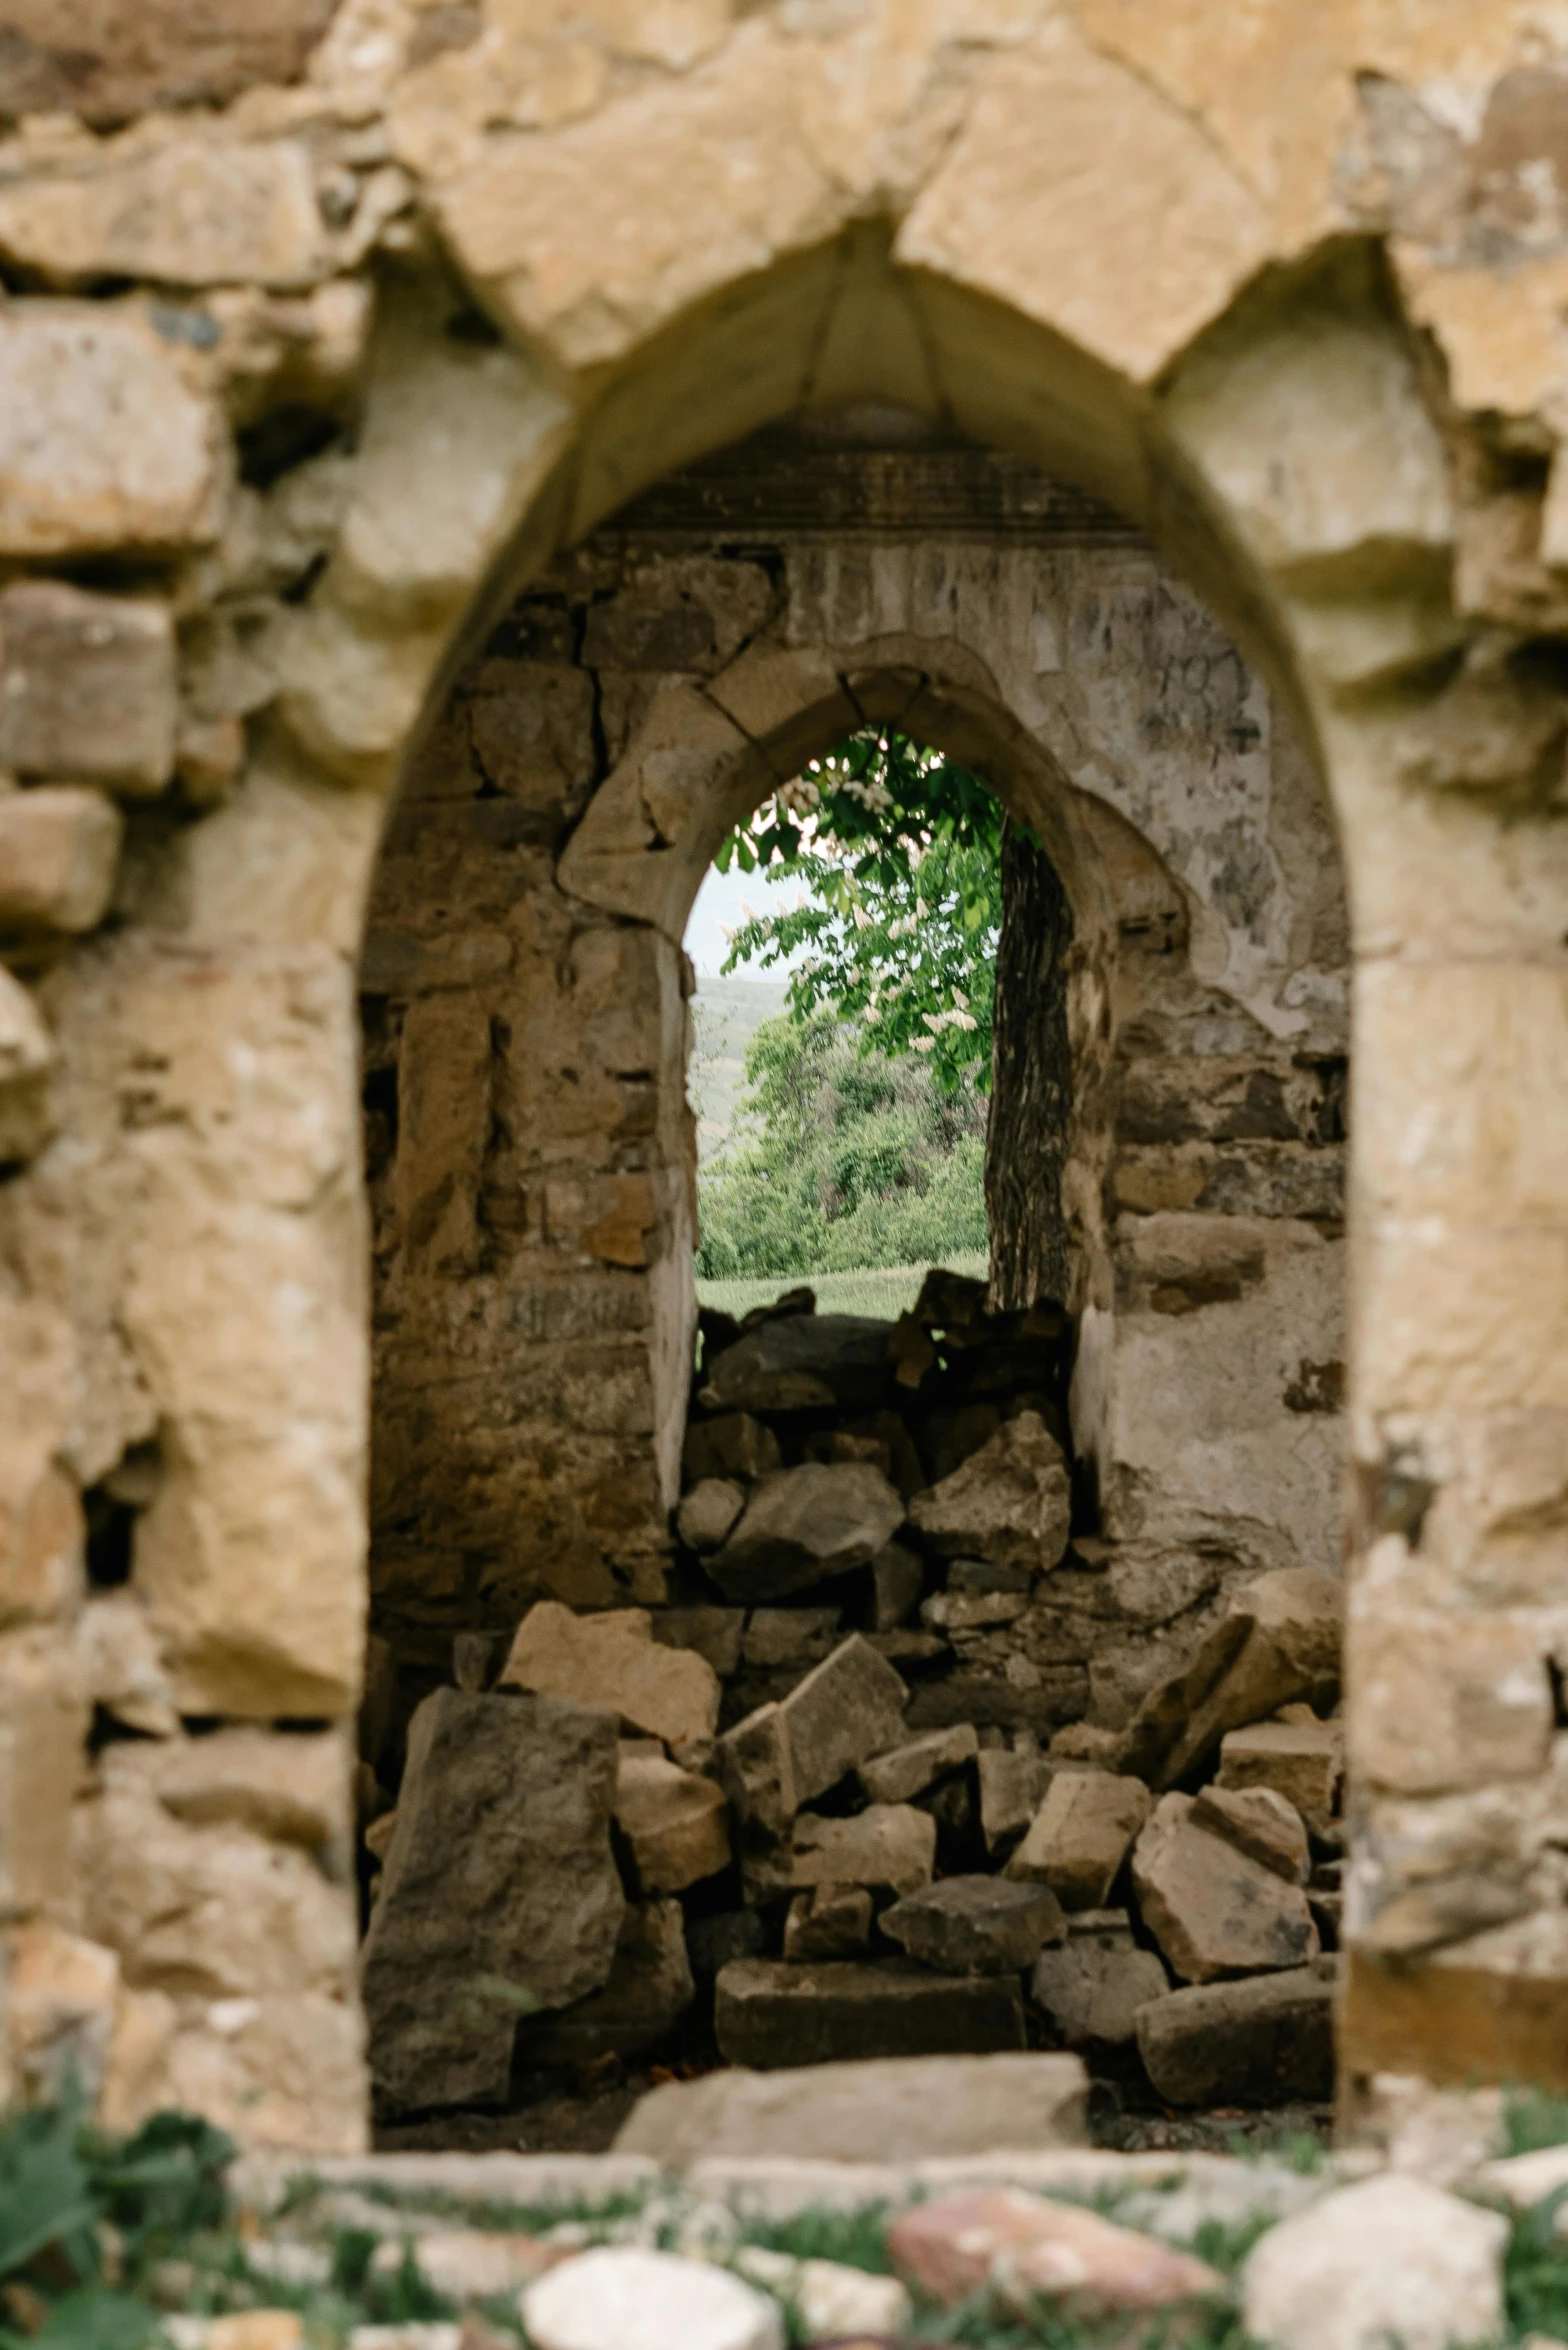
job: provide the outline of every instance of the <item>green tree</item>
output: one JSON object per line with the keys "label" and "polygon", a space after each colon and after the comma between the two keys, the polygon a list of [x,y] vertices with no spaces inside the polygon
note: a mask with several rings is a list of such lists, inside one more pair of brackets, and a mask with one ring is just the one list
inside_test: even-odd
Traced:
{"label": "green tree", "polygon": [[982,1130],[985,1114],[971,1084],[939,1087],[927,1058],[861,1054],[858,1037],[825,1005],[803,1015],[788,1014],[760,1025],[746,1052],[747,1098],[733,1139],[699,1177],[701,1234],[697,1271],[705,1278],[782,1276],[939,1260],[986,1247]]}

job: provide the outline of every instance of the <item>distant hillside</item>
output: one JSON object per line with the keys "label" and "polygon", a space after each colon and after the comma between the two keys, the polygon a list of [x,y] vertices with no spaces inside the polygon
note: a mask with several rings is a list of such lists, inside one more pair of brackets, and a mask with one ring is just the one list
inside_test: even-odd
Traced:
{"label": "distant hillside", "polygon": [[732,1129],[744,1081],[744,1060],[749,1040],[762,1021],[785,1011],[788,983],[736,977],[701,978],[694,1002],[694,1047],[689,1082],[690,1097],[699,1119],[699,1162],[706,1163],[723,1144]]}

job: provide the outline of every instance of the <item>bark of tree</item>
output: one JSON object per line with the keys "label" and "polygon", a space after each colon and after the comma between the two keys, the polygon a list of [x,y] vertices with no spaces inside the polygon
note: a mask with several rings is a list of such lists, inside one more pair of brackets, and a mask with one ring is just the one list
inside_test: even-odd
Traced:
{"label": "bark of tree", "polygon": [[1066,1302],[1070,1262],[1061,1190],[1073,1093],[1067,1017],[1065,955],[1072,936],[1071,911],[1059,877],[1046,855],[1009,819],[1004,828],[1001,856],[1001,911],[993,1021],[993,1069],[985,1168],[993,1308],[1018,1311],[1045,1297]]}

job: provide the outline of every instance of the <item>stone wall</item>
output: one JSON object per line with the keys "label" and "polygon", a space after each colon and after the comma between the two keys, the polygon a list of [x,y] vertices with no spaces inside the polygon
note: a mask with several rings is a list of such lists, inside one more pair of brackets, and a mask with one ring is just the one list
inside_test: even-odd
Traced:
{"label": "stone wall", "polygon": [[[0,17],[0,564],[5,568],[0,1027],[0,1344],[11,1405],[0,1466],[0,1861],[8,1890],[11,2067],[30,2087],[63,2042],[103,2057],[117,2113],[173,2093],[274,2140],[344,2144],[364,2129],[338,1829],[305,1756],[337,1752],[361,1685],[368,1312],[357,1148],[355,966],[384,807],[418,731],[514,597],[639,489],[777,419],[888,400],[1112,500],[1297,709],[1335,809],[1352,919],[1356,1034],[1348,1406],[1353,1478],[1344,2074],[1561,2079],[1568,1941],[1558,1745],[1568,1312],[1563,647],[1568,631],[1561,306],[1568,62],[1537,8],[1259,11],[1217,49],[1209,9],[961,0],[926,13],[592,3],[570,19],[382,0],[189,11],[59,11],[17,0]],[[606,775],[567,886],[587,906],[662,921],[615,891],[680,832],[681,774]],[[134,1802],[136,1897],[102,1902],[98,1823]],[[754,664],[715,732],[764,756],[769,669]],[[180,1914],[239,1923],[211,1972],[163,1933],[174,1883]],[[613,1193],[596,1216],[655,1231],[642,1195]],[[667,864],[677,898],[713,844],[693,836]],[[1217,1135],[1180,1144],[1196,1177],[1234,1149]]]}
{"label": "stone wall", "polygon": [[[367,1152],[375,1230],[371,1620],[397,1651],[408,1695],[449,1673],[454,1633],[506,1631],[541,1596],[588,1608],[714,1598],[671,1562],[693,1334],[694,1134],[685,1096],[689,979],[677,943],[706,849],[741,806],[868,713],[885,714],[972,759],[1050,842],[1074,902],[1075,1117],[1066,1187],[1082,1339],[1075,1393],[1078,1448],[1089,1472],[1079,1530],[1155,1569],[1176,1617],[1162,1658],[1157,1625],[1109,1627],[1076,1709],[1120,1725],[1153,1674],[1198,1640],[1233,1580],[1272,1566],[1339,1567],[1347,940],[1332,821],[1290,721],[1224,634],[1117,516],[1020,468],[876,411],[809,437],[769,434],[653,491],[530,588],[465,670],[406,779],[378,867],[363,962]],[[747,759],[728,714],[751,703],[769,728],[765,763]],[[645,845],[624,846],[630,794],[651,820]],[[672,791],[684,805],[673,847],[658,827]]]}

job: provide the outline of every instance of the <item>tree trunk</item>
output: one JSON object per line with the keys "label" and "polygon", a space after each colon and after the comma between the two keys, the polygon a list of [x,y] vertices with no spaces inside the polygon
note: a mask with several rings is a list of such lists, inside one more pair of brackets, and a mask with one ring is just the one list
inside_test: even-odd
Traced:
{"label": "tree trunk", "polygon": [[1067,1301],[1069,1268],[1062,1190],[1072,1096],[1064,959],[1072,934],[1071,911],[1059,877],[1046,855],[1009,818],[1004,827],[1001,855],[1001,921],[996,963],[992,1088],[986,1143],[985,1190],[989,1226],[992,1305],[1001,1310],[1022,1310],[1042,1297]]}

